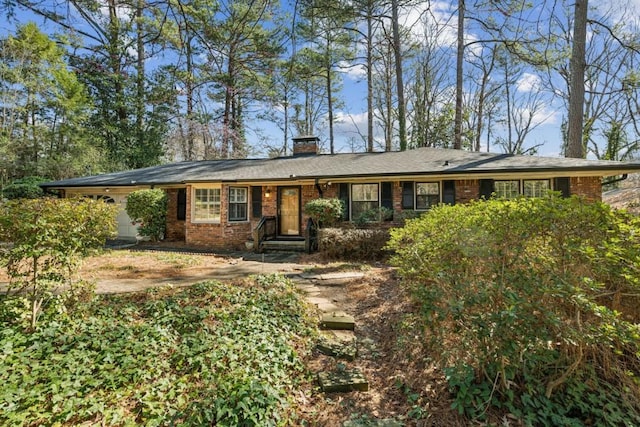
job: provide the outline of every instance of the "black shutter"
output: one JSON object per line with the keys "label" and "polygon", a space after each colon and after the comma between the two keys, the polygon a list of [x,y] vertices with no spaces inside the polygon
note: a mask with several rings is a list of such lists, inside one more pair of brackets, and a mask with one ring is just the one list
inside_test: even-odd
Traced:
{"label": "black shutter", "polygon": [[[386,208],[393,211],[393,182],[381,182],[381,207]],[[385,221],[390,221],[393,219],[393,215],[384,218]]]}
{"label": "black shutter", "polygon": [[443,199],[442,199],[444,204],[453,205],[455,204],[455,180],[444,180],[443,183]]}
{"label": "black shutter", "polygon": [[262,186],[251,186],[251,194],[252,214],[252,218],[257,219],[262,217]]}
{"label": "black shutter", "polygon": [[381,206],[389,209],[393,210],[393,193],[392,182],[381,182]]}
{"label": "black shutter", "polygon": [[554,191],[556,191],[560,192],[562,197],[566,198],[570,197],[570,178],[566,177],[558,177],[554,179]]}
{"label": "black shutter", "polygon": [[480,181],[480,185],[479,198],[490,199],[494,191],[494,180],[492,179],[481,179]]}
{"label": "black shutter", "polygon": [[178,189],[177,196],[177,220],[186,220],[186,189],[182,188]]}
{"label": "black shutter", "polygon": [[339,198],[343,203],[343,220],[347,221],[349,218],[349,183],[339,183]]}
{"label": "black shutter", "polygon": [[414,182],[402,182],[402,209],[409,209],[414,210]]}

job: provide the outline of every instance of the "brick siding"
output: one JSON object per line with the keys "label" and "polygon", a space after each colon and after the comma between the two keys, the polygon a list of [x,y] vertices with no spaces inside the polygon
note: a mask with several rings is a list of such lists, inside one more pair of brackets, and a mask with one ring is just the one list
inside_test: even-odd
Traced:
{"label": "brick siding", "polygon": [[[189,246],[225,249],[243,249],[245,241],[251,239],[252,231],[260,221],[260,217],[252,217],[252,207],[250,201],[248,205],[248,212],[249,220],[240,222],[228,222],[228,193],[229,185],[223,184],[221,190],[221,223],[191,223],[191,208],[192,186],[186,186],[187,200],[186,221],[178,221],[176,217],[177,207],[177,190],[168,190],[169,199],[167,223],[167,235],[168,239],[184,240]],[[600,177],[575,177],[570,179],[570,190],[572,195],[578,195],[590,200],[601,200],[601,182]],[[455,203],[467,203],[478,198],[480,189],[480,181],[475,179],[455,181]],[[320,193],[315,185],[291,186],[300,188],[301,235],[304,235],[308,217],[304,213],[304,205],[309,201],[320,197]],[[262,186],[262,216],[277,216],[277,186]],[[402,188],[401,181],[393,181],[392,185],[393,195],[393,205],[396,216],[402,212]],[[338,197],[339,185],[320,184],[323,198],[329,198]],[[249,199],[252,191],[248,186]],[[265,195],[269,190],[269,198]]]}
{"label": "brick siding", "polygon": [[600,177],[570,177],[570,194],[580,196],[589,201],[602,201],[602,186]]}
{"label": "brick siding", "polygon": [[166,191],[168,199],[166,222],[165,238],[170,241],[185,241],[185,220],[178,220],[177,216],[178,202],[178,189],[168,189]]}
{"label": "brick siding", "polygon": [[463,203],[467,203],[472,200],[476,200],[479,198],[480,190],[480,180],[456,180],[455,183],[455,204]]}

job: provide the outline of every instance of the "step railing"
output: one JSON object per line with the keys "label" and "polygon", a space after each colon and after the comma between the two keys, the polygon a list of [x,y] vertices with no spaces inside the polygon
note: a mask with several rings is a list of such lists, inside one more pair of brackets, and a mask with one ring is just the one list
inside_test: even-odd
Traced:
{"label": "step railing", "polygon": [[253,231],[254,247],[254,252],[262,252],[263,248],[263,242],[267,240],[274,239],[276,238],[276,216],[263,216]]}
{"label": "step railing", "polygon": [[309,218],[307,222],[306,228],[305,243],[305,251],[309,254],[318,250],[318,223],[311,218]]}

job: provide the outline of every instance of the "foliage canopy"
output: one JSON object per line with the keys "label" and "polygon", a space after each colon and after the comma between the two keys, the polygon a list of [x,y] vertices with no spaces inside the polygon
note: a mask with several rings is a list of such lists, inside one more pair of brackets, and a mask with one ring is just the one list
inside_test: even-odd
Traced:
{"label": "foliage canopy", "polygon": [[342,200],[335,198],[327,198],[325,199],[315,199],[310,201],[305,204],[304,209],[305,214],[309,216],[323,227],[329,227],[335,224],[341,220],[343,215],[344,207]]}
{"label": "foliage canopy", "polygon": [[474,418],[483,418],[489,406],[504,408],[523,419],[527,425],[576,425],[588,419],[602,425],[637,425],[640,421],[640,325],[639,299],[640,293],[640,218],[614,211],[602,203],[589,203],[577,198],[564,199],[552,196],[547,198],[497,200],[452,206],[439,206],[420,218],[408,221],[404,228],[393,230],[389,245],[396,253],[393,260],[420,307],[425,343],[446,373],[451,389],[456,395],[455,408]]}
{"label": "foliage canopy", "polygon": [[0,205],[0,241],[3,245],[0,255],[0,259],[10,278],[10,290],[16,291],[15,298],[25,295],[31,306],[31,328],[35,328],[37,319],[45,301],[57,298],[63,286],[75,285],[72,279],[82,257],[88,254],[91,249],[103,246],[106,239],[116,232],[116,207],[102,202],[88,199],[46,199],[26,199],[9,201]]}
{"label": "foliage canopy", "polygon": [[135,191],[129,194],[127,198],[126,212],[133,221],[140,223],[139,231],[140,235],[149,237],[154,241],[160,240],[164,237],[168,198],[165,192],[159,189],[145,189]]}

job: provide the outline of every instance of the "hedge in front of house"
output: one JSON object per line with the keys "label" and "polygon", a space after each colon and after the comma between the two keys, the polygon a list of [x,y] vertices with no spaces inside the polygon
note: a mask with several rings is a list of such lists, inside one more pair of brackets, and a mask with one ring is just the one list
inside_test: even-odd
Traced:
{"label": "hedge in front of house", "polygon": [[319,231],[319,251],[329,258],[334,259],[373,260],[384,258],[387,254],[384,248],[389,238],[389,230],[372,228],[371,229],[359,228],[324,228]]}

